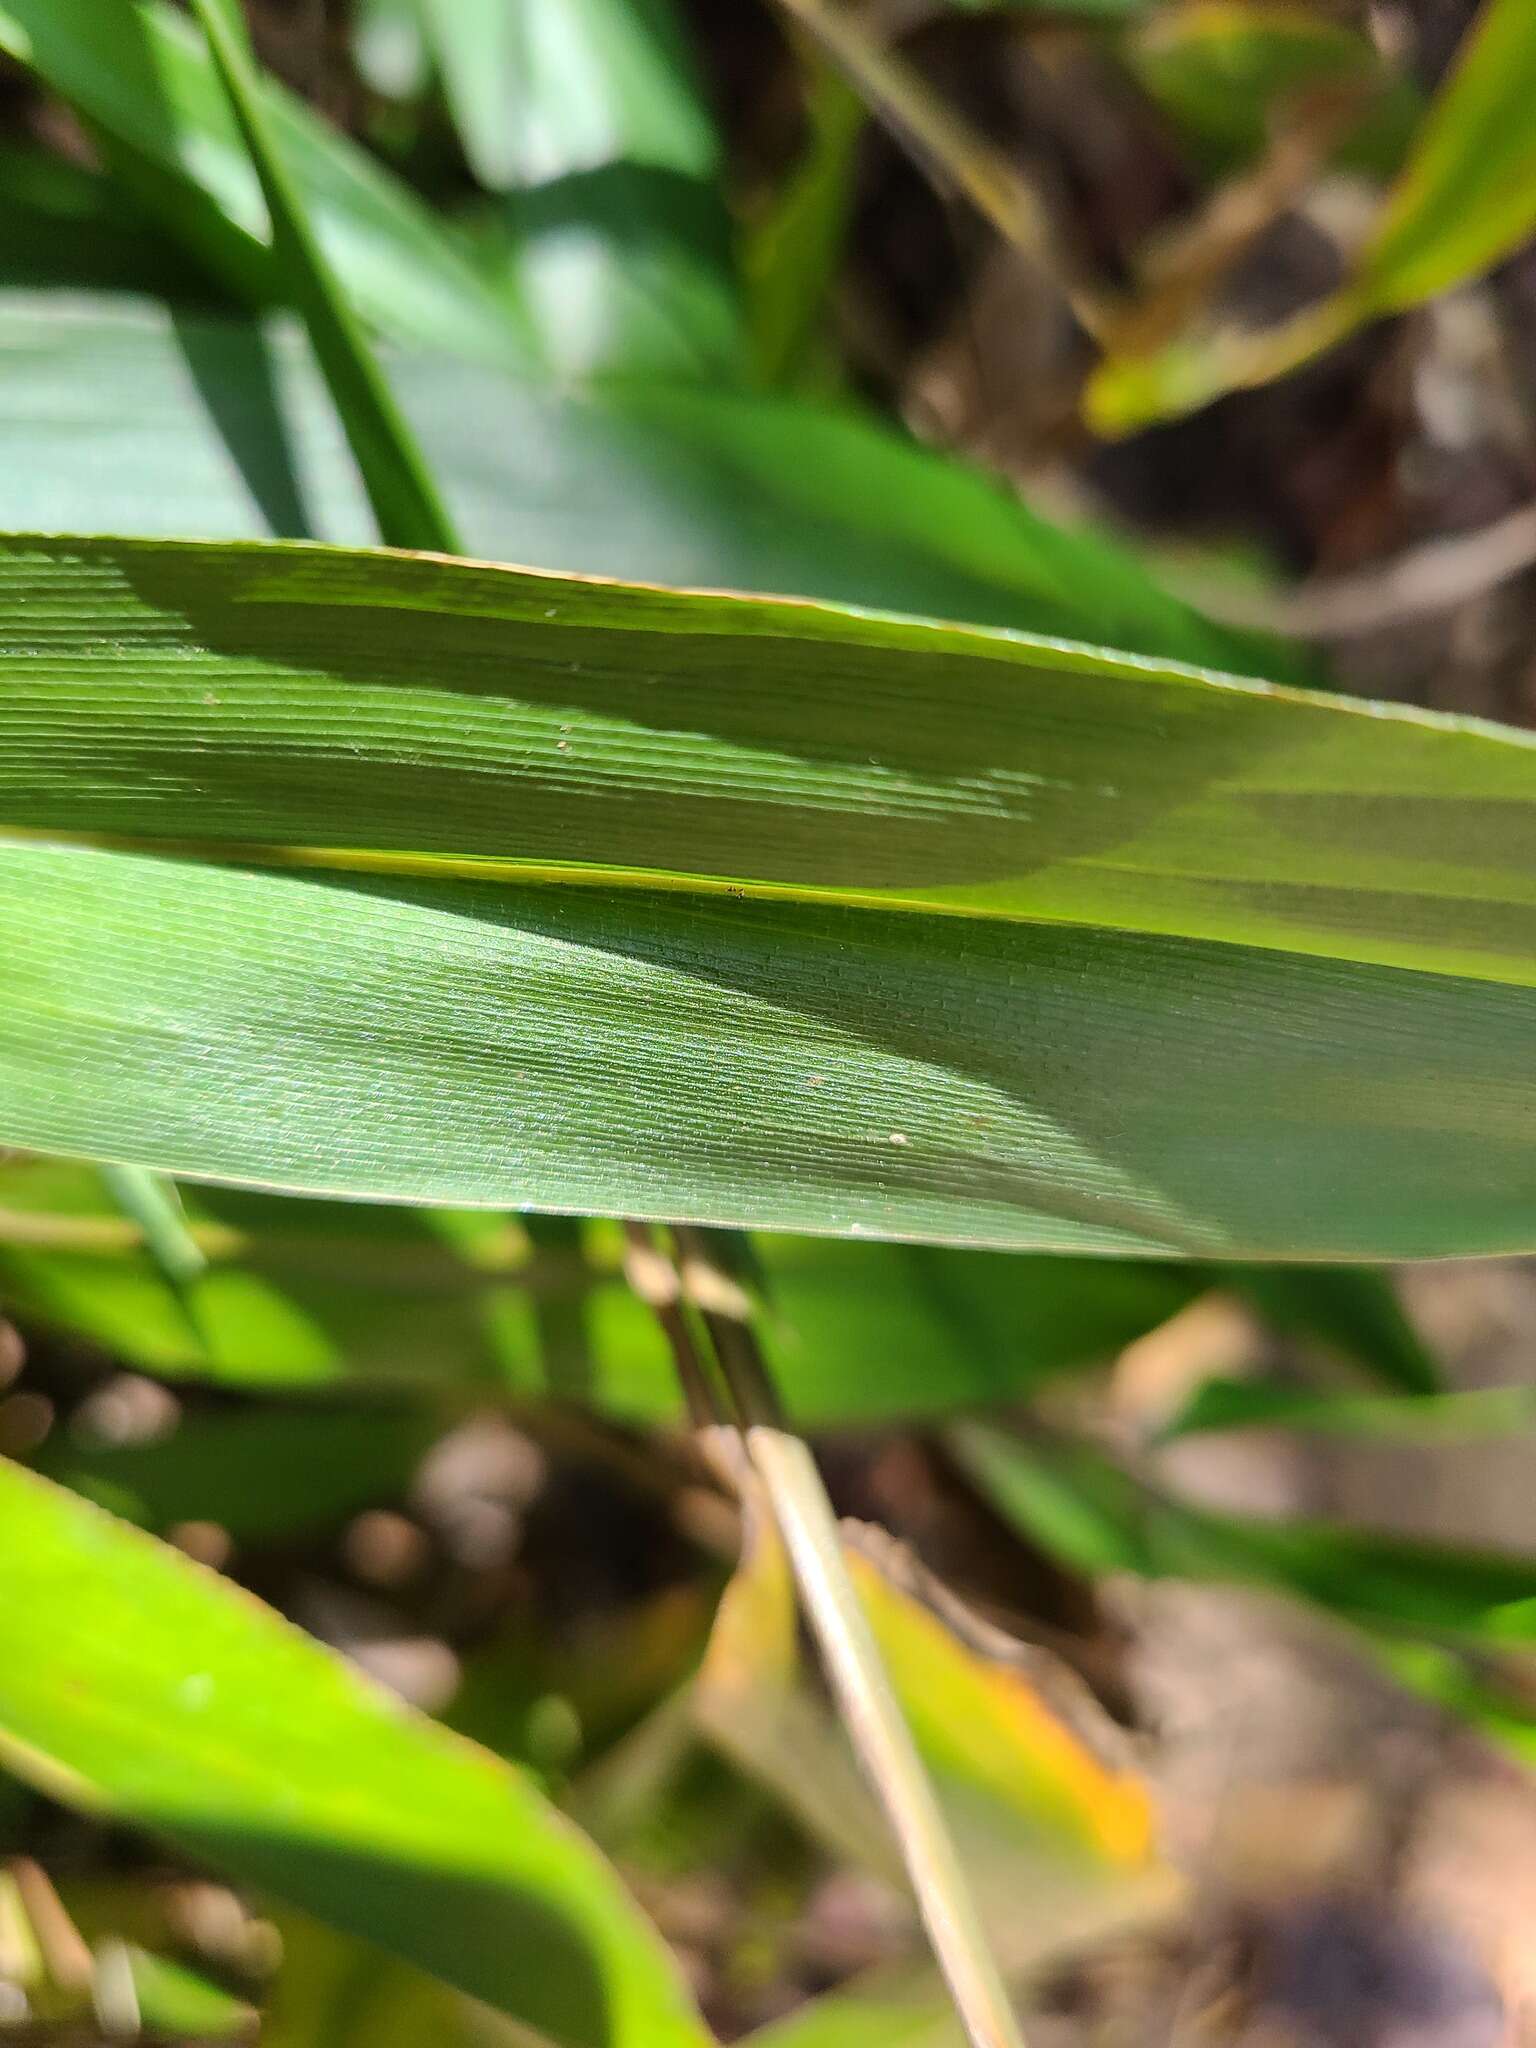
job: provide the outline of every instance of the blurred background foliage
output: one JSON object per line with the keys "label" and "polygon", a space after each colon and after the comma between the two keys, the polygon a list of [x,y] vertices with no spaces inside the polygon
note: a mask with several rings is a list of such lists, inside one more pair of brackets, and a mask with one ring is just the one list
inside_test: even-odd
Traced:
{"label": "blurred background foliage", "polygon": [[[1531,723],[1536,513],[1536,16],[1524,0],[1064,0],[1055,6],[519,0],[252,0],[263,119],[324,259],[384,369],[338,419],[323,329],[195,20],[168,0],[0,0],[0,521],[10,530],[400,540],[419,478],[350,460],[372,405],[408,424],[449,536],[468,554],[553,570],[843,600]],[[665,1328],[635,1289],[634,1243],[617,1224],[199,1188],[19,1153],[0,1158],[0,1761],[0,2039],[314,2042],[681,2041],[760,2034],[765,2048],[955,2041],[885,1831],[806,1654],[772,1523],[688,1438]],[[758,1233],[737,1274],[791,1421],[816,1435],[862,1596],[1037,2042],[1501,2043],[1536,2025],[1536,1540],[1530,1487],[1536,1285],[1523,1261],[1416,1270],[1023,1254]]]}

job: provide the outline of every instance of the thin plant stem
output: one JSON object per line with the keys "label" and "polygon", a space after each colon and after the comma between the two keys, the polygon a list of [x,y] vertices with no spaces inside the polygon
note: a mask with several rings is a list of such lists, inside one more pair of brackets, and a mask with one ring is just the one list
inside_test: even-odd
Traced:
{"label": "thin plant stem", "polygon": [[819,1644],[828,1678],[854,1746],[881,1802],[898,1844],[932,1948],[972,2048],[1023,2048],[1023,2038],[958,1854],[846,1567],[838,1527],[812,1454],[803,1440],[776,1429],[757,1424],[745,1432],[749,1457],[766,1490],[791,1561],[804,1611]]}
{"label": "thin plant stem", "polygon": [[377,365],[361,323],[334,274],[269,123],[260,81],[239,10],[227,0],[190,0],[262,189],[271,221],[275,255],[282,264],[357,464],[384,542],[393,546],[455,554],[463,552],[426,462]]}
{"label": "thin plant stem", "polygon": [[879,117],[923,161],[930,173],[958,190],[1005,240],[1054,281],[1084,330],[1096,338],[1111,328],[1119,309],[1101,283],[1084,275],[1082,266],[1065,245],[1045,203],[1011,161],[956,112],[842,0],[778,0],[781,6],[822,48]]}
{"label": "thin plant stem", "polygon": [[845,1563],[836,1517],[810,1449],[780,1423],[780,1406],[754,1324],[752,1299],[722,1264],[720,1233],[681,1224],[675,1228],[683,1289],[703,1318],[730,1390],[742,1441],[783,1536],[804,1613],[816,1637],[845,1725],[895,1836],[929,1940],[972,2048],[1024,2048],[1019,2028],[955,1846]]}
{"label": "thin plant stem", "polygon": [[672,1260],[657,1246],[648,1225],[627,1220],[624,1274],[630,1289],[655,1317],[669,1346],[690,1423],[696,1431],[716,1425],[728,1411],[724,1394],[715,1384],[684,1308],[682,1281]]}

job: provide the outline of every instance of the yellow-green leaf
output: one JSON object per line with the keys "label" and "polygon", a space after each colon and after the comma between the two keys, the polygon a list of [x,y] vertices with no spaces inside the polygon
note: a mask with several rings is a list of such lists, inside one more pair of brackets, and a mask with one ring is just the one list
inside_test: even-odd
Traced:
{"label": "yellow-green leaf", "polygon": [[516,1770],[420,1718],[238,1589],[89,1504],[8,1463],[0,1463],[0,1516],[7,1531],[5,1572],[0,1575],[0,1754],[11,1769],[63,1800],[161,1834],[215,1867],[265,1888],[430,1970],[572,2048],[701,2048],[707,2038],[670,1957],[595,1850]]}

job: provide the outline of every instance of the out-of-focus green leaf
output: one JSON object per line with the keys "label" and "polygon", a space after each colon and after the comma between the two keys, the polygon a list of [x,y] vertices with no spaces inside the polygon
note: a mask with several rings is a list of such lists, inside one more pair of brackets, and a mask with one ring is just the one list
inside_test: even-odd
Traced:
{"label": "out-of-focus green leaf", "polygon": [[487,1215],[462,1244],[451,1234],[458,1220],[438,1213],[324,1202],[293,1204],[237,1190],[187,1190],[187,1207],[194,1238],[209,1253],[210,1270],[188,1290],[195,1328],[129,1228],[113,1216],[93,1169],[59,1162],[15,1161],[0,1167],[0,1296],[11,1312],[69,1330],[152,1372],[199,1376],[271,1393],[325,1387],[352,1379],[455,1388],[539,1388],[543,1383],[532,1319],[517,1279],[528,1249],[519,1229]]}
{"label": "out-of-focus green leaf", "polygon": [[38,149],[0,146],[0,272],[9,286],[86,287],[144,292],[190,302],[216,302],[219,295],[203,269],[168,242],[151,219],[113,180]]}
{"label": "out-of-focus green leaf", "polygon": [[275,265],[287,296],[302,312],[311,343],[362,478],[382,539],[392,546],[458,552],[458,543],[421,453],[370,350],[359,321],[318,239],[307,198],[285,159],[249,43],[242,14],[225,10],[225,0],[191,0],[219,81],[260,184],[269,219]]}
{"label": "out-of-focus green leaf", "polygon": [[117,1514],[161,1534],[183,1521],[212,1521],[237,1541],[256,1543],[301,1535],[335,1524],[362,1508],[399,1498],[437,1430],[432,1419],[418,1412],[383,1409],[367,1411],[258,1411],[250,1414],[188,1417],[165,1438],[143,1444],[105,1445],[53,1440],[32,1461],[34,1469]]}
{"label": "out-of-focus green leaf", "polygon": [[[1281,677],[1302,673],[1274,644],[1215,627],[1157,585],[1132,555],[1090,533],[1063,530],[1035,517],[987,480],[849,412],[756,396],[638,384],[564,399],[442,355],[392,357],[388,371],[469,550],[483,558],[659,582],[801,594],[1108,641],[1150,654]],[[46,531],[106,530],[230,539],[278,533],[353,542],[371,537],[367,506],[307,349],[293,332],[62,294],[0,293],[0,523]]]}
{"label": "out-of-focus green leaf", "polygon": [[[270,1393],[376,1381],[459,1395],[479,1389],[526,1399],[577,1398],[630,1421],[669,1422],[681,1417],[674,1365],[654,1318],[621,1278],[622,1243],[612,1225],[581,1225],[581,1255],[563,1264],[531,1249],[517,1224],[494,1216],[288,1200],[235,1189],[188,1189],[188,1216],[213,1265],[192,1291],[195,1332],[157,1271],[109,1212],[92,1168],[36,1160],[0,1166],[0,1307],[79,1333],[151,1372],[194,1375]],[[1209,1283],[1205,1270],[1173,1263],[1016,1256],[771,1235],[758,1244],[765,1294],[759,1329],[787,1411],[805,1427],[977,1408],[1016,1398],[1053,1373],[1108,1357],[1183,1307]],[[543,1304],[577,1315],[576,1358],[552,1351]]]}
{"label": "out-of-focus green leaf", "polygon": [[258,2015],[248,2003],[229,1994],[200,1974],[136,1946],[128,1944],[124,1952],[142,2027],[150,2035],[200,2043],[253,2038]]}
{"label": "out-of-focus green leaf", "polygon": [[1033,1539],[1082,1570],[1250,1584],[1300,1597],[1363,1627],[1501,1641],[1536,1639],[1536,1555],[1527,1557],[1412,1541],[1313,1521],[1268,1522],[1189,1507],[1149,1488],[1084,1444],[1059,1440],[1031,1446],[979,1425],[957,1424],[950,1439],[956,1454],[1000,1511]]}
{"label": "out-of-focus green leaf", "polygon": [[1536,227],[1536,141],[1527,112],[1536,86],[1536,17],[1526,0],[1485,0],[1451,75],[1430,107],[1387,202],[1382,218],[1341,289],[1278,327],[1259,332],[1227,328],[1187,335],[1148,355],[1111,358],[1099,366],[1087,389],[1086,406],[1091,423],[1106,433],[1125,433],[1161,417],[1194,410],[1230,389],[1260,384],[1291,371],[1362,324],[1401,311],[1474,278],[1516,250]]}
{"label": "out-of-focus green leaf", "polygon": [[807,139],[803,153],[768,211],[750,230],[744,261],[755,362],[760,377],[770,386],[796,383],[808,363],[851,215],[857,149],[868,116],[862,98],[833,66],[819,61],[810,68],[807,87]]}
{"label": "out-of-focus green leaf", "polygon": [[[257,2011],[200,1972],[158,1952],[172,1937],[155,1892],[141,1881],[65,1882],[60,1895],[36,1867],[26,1888],[0,1870],[0,1976],[27,1992],[32,2005],[31,2019],[47,2039],[96,2024],[90,2036],[204,2042],[254,2039]],[[49,1956],[59,1954],[59,1937],[66,1933],[73,1968],[66,1983],[50,1977]],[[51,1906],[46,1933],[36,1909],[42,1898]],[[95,1971],[85,1971],[84,1944],[88,1943]]]}
{"label": "out-of-focus green leaf", "polygon": [[932,1969],[896,1967],[874,1971],[802,2005],[786,2017],[744,2036],[744,2048],[966,2048],[965,2036],[941,1981]]}
{"label": "out-of-focus green leaf", "polygon": [[189,1292],[207,1270],[207,1255],[189,1231],[175,1182],[132,1165],[106,1165],[100,1169],[103,1188],[120,1211],[136,1228],[145,1253],[166,1283],[188,1321],[194,1340],[201,1343]]}
{"label": "out-of-focus green leaf", "polygon": [[738,284],[734,274],[729,220],[716,189],[670,170],[619,162],[504,195],[480,222],[479,240],[490,275],[512,294],[538,332],[543,363],[560,379],[589,383],[603,378],[739,384],[746,362]]}
{"label": "out-of-focus green leaf", "polygon": [[1531,1700],[1528,1682],[1501,1683],[1498,1671],[1488,1669],[1486,1659],[1437,1644],[1407,1641],[1380,1634],[1371,1639],[1374,1652],[1400,1682],[1473,1726],[1530,1767],[1536,1767],[1536,1709]]}
{"label": "out-of-focus green leaf", "polygon": [[[159,206],[175,232],[194,235],[219,274],[259,298],[280,290],[268,247],[269,225],[261,188],[206,51],[193,26],[176,9],[147,0],[0,0],[0,49],[29,67],[138,166],[138,195]],[[377,163],[270,80],[262,88],[263,104],[323,247],[359,313],[383,333],[482,362],[514,365],[528,360],[526,336],[507,299],[482,282],[437,221]]]}
{"label": "out-of-focus green leaf", "polygon": [[100,1168],[102,1184],[111,1198],[134,1227],[137,1237],[163,1277],[175,1288],[184,1288],[207,1271],[208,1257],[190,1233],[176,1184],[137,1168],[106,1165]]}
{"label": "out-of-focus green leaf", "polygon": [[691,55],[670,0],[452,0],[416,0],[469,163],[482,184],[494,191],[534,185],[624,162],[709,182],[720,169],[719,143],[693,73]]}
{"label": "out-of-focus green leaf", "polygon": [[1472,278],[1509,254],[1536,229],[1536,134],[1529,116],[1536,89],[1536,15],[1525,0],[1485,0],[1448,79],[1437,96],[1348,292],[1366,316],[1403,309]]}
{"label": "out-of-focus green leaf", "polygon": [[477,172],[492,189],[535,184],[623,162],[711,181],[720,167],[719,140],[696,83],[690,53],[671,0],[522,0],[514,7],[500,0],[504,24],[485,24],[499,0],[422,0],[437,41],[451,100]]}
{"label": "out-of-focus green leaf", "polygon": [[[1526,854],[1536,755],[1526,735],[997,634],[795,604],[640,590],[401,556],[283,547],[14,540],[2,552],[0,755],[0,913],[10,980],[0,1024],[0,1139],[16,1145],[313,1192],[639,1215],[1021,1248],[1289,1258],[1386,1257],[1524,1248],[1533,1236],[1531,1105],[1524,1072],[1536,958],[1536,891]],[[242,857],[300,873],[230,869]]]}
{"label": "out-of-focus green leaf", "polygon": [[419,0],[467,157],[483,185],[505,197],[480,220],[477,238],[495,280],[534,325],[545,365],[563,380],[611,375],[735,381],[745,360],[727,217],[717,182],[719,143],[692,76],[688,49],[668,0]]}
{"label": "out-of-focus green leaf", "polygon": [[521,102],[524,26],[529,10],[517,0],[413,0],[414,10],[437,69],[468,164],[481,184],[495,191],[516,183],[530,109]]}
{"label": "out-of-focus green leaf", "polygon": [[178,1290],[185,1288],[207,1269],[207,1256],[189,1232],[176,1185],[136,1168],[108,1166],[101,1168],[103,1184],[111,1198],[137,1228],[146,1251],[167,1281]]}
{"label": "out-of-focus green leaf", "polygon": [[1337,1266],[1300,1269],[1258,1265],[1234,1277],[1234,1285],[1281,1334],[1320,1341],[1339,1356],[1367,1370],[1372,1377],[1409,1395],[1433,1394],[1444,1389],[1439,1366],[1404,1312],[1389,1276],[1364,1269]]}
{"label": "out-of-focus green leaf", "polygon": [[1389,67],[1365,35],[1311,8],[1277,0],[1188,0],[1188,4],[1158,9],[1120,45],[1121,55],[1148,94],[1175,124],[1204,168],[1221,175],[1241,167],[1265,147],[1276,113],[1303,94],[1358,90],[1361,110],[1336,149],[1335,160],[1348,168],[1390,177],[1401,164],[1422,111],[1422,98],[1406,75]]}
{"label": "out-of-focus green leaf", "polygon": [[482,2004],[365,1943],[348,1938],[305,1915],[279,1908],[271,1917],[281,1939],[282,1959],[261,2009],[260,2048],[427,2048],[527,2048],[528,2035]]}
{"label": "out-of-focus green leaf", "polygon": [[242,1593],[74,1496],[12,1466],[0,1466],[0,1507],[7,1530],[7,1566],[0,1584],[0,1743],[12,1768],[60,1797],[161,1833],[245,1881],[268,1887],[347,1931],[363,1934],[560,2041],[590,2048],[705,2042],[673,1962],[594,1849],[511,1769],[418,1718]]}
{"label": "out-of-focus green leaf", "polygon": [[1528,1431],[1536,1426],[1536,1389],[1504,1388],[1412,1396],[1347,1395],[1263,1382],[1245,1382],[1217,1377],[1203,1382],[1158,1433],[1162,1441],[1201,1432],[1279,1427],[1377,1439],[1383,1442],[1451,1442]]}

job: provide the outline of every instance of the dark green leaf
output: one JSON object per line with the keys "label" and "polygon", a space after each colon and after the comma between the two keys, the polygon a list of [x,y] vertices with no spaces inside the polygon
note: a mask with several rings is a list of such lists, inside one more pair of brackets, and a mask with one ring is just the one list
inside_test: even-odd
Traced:
{"label": "dark green leaf", "polygon": [[0,147],[0,272],[9,286],[90,287],[149,293],[191,302],[217,300],[217,293],[194,261],[169,244],[149,216],[112,180],[40,150]]}
{"label": "dark green leaf", "polygon": [[11,844],[0,853],[0,924],[10,980],[0,1023],[0,1140],[45,1150],[132,1158],[168,1171],[416,1201],[483,1202],[1055,1249],[1411,1256],[1531,1245],[1536,1166],[1526,1073],[1531,1001],[1528,991],[1240,948],[1044,926],[599,891],[304,879],[72,848]]}
{"label": "dark green leaf", "polygon": [[238,1542],[261,1542],[322,1532],[363,1508],[399,1499],[437,1430],[432,1418],[419,1412],[380,1409],[351,1411],[273,1409],[232,1415],[186,1417],[163,1439],[144,1444],[102,1445],[54,1439],[32,1462],[35,1470],[125,1518],[162,1534],[182,1521],[214,1522]]}
{"label": "dark green leaf", "polygon": [[1097,649],[821,606],[593,583],[375,551],[20,537],[0,539],[0,821],[7,827],[312,868],[681,890],[727,908],[744,897],[801,898],[853,912],[935,913],[935,959],[974,943],[978,973],[1009,922],[1055,922],[1275,949],[1527,985],[1536,981],[1536,744],[1526,732],[1357,700],[1301,694]]}
{"label": "dark green leaf", "polygon": [[671,170],[615,163],[503,196],[479,223],[478,237],[489,274],[514,297],[538,332],[543,361],[556,377],[588,383],[605,378],[731,384],[743,380],[745,351],[729,219],[716,189]]}
{"label": "dark green leaf", "polygon": [[1245,1583],[1296,1595],[1362,1626],[1501,1640],[1536,1638],[1536,1558],[1432,1544],[1315,1522],[1241,1518],[1187,1506],[1148,1487],[1083,1444],[1058,1439],[1032,1446],[977,1425],[962,1424],[951,1433],[954,1450],[994,1504],[1030,1537],[1083,1571]]}
{"label": "dark green leaf", "polygon": [[1444,1387],[1439,1366],[1406,1316],[1390,1278],[1377,1272],[1336,1266],[1300,1270],[1259,1266],[1234,1276],[1233,1283],[1281,1334],[1318,1340],[1339,1355],[1364,1368],[1378,1380],[1407,1394],[1433,1394]]}
{"label": "dark green leaf", "polygon": [[867,118],[863,100],[836,69],[820,61],[808,71],[806,120],[809,132],[805,150],[766,215],[752,227],[744,257],[755,361],[762,380],[775,386],[795,383],[807,365],[831,288],[852,209],[857,151]]}
{"label": "dark green leaf", "polygon": [[1384,1442],[1439,1443],[1505,1435],[1536,1428],[1536,1390],[1504,1388],[1409,1397],[1335,1394],[1273,1383],[1237,1381],[1218,1377],[1203,1382],[1158,1434],[1161,1441],[1200,1432],[1279,1427],[1375,1439]]}

